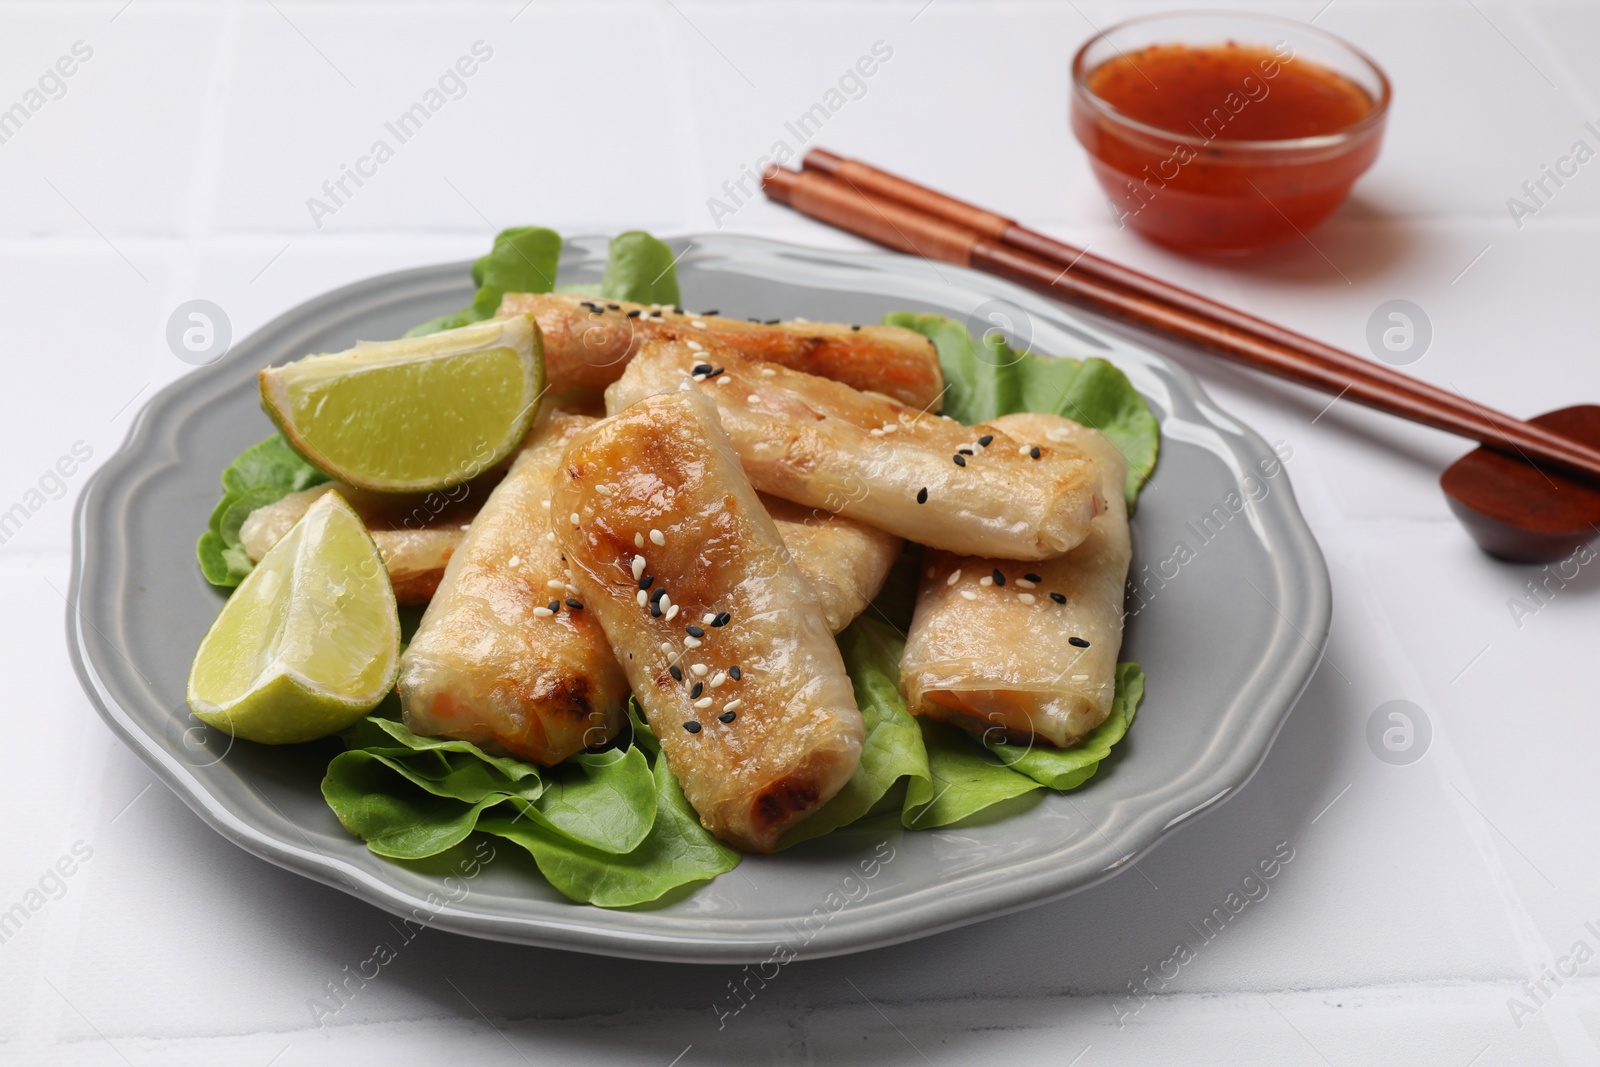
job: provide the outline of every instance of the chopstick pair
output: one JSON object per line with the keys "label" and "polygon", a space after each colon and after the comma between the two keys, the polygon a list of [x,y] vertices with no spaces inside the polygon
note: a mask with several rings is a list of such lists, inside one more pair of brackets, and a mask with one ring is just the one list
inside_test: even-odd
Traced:
{"label": "chopstick pair", "polygon": [[1015,221],[857,161],[845,159],[823,149],[811,149],[803,159],[801,172],[770,166],[762,178],[767,196],[811,217],[902,252],[982,270],[1119,319],[1188,340],[1235,362],[1405,419],[1472,439],[1492,448],[1600,479],[1600,451],[1316,340],[1027,229]]}

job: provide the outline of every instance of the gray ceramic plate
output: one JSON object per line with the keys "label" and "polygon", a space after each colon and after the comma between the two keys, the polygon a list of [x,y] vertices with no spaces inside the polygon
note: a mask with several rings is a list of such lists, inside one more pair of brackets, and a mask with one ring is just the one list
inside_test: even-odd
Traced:
{"label": "gray ceramic plate", "polygon": [[[255,372],[264,365],[398,335],[411,325],[470,302],[465,263],[405,271],[347,286],[290,311],[235,347],[224,359],[173,384],[147,404],[124,445],[88,483],[77,506],[69,631],[77,674],[106,721],[212,828],[260,857],[432,926],[487,938],[638,958],[707,962],[757,962],[779,953],[820,958],[904,941],[1056,899],[1110,877],[1192,817],[1236,792],[1258,767],[1319,659],[1331,613],[1327,569],[1270,449],[1258,436],[1215,408],[1187,373],[1025,291],[977,273],[898,256],[826,252],[749,238],[705,236],[677,240],[682,289],[691,305],[739,316],[868,322],[893,309],[932,310],[966,320],[978,330],[999,324],[1049,355],[1103,355],[1124,369],[1161,419],[1163,453],[1134,519],[1136,583],[1124,657],[1145,665],[1148,693],[1134,729],[1089,785],[973,827],[906,833],[891,819],[851,827],[777,856],[747,858],[736,871],[657,907],[609,911],[567,902],[506,842],[476,877],[446,881],[448,866],[404,865],[379,858],[342,830],[320,796],[319,781],[335,742],[282,749],[235,743],[190,718],[183,693],[190,659],[222,599],[199,575],[192,546],[219,494],[218,475],[233,455],[272,431],[257,405]],[[591,238],[568,242],[562,280],[599,280],[607,242]]]}

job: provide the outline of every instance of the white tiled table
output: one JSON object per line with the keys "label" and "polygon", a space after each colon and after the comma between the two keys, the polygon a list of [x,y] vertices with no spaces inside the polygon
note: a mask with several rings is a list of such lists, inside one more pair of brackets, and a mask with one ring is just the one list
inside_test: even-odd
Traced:
{"label": "white tiled table", "polygon": [[[1413,372],[1523,416],[1600,395],[1596,301],[1600,161],[1590,163],[1519,229],[1505,202],[1600,119],[1600,8],[1452,1],[1426,5],[1335,0],[1318,21],[1374,53],[1399,87],[1386,150],[1349,205],[1304,244],[1234,271],[1174,259],[1115,229],[1064,124],[1065,63],[1083,36],[1142,6],[1101,3],[615,3],[109,3],[0,3],[0,109],[81,41],[93,53],[0,149],[0,300],[5,328],[0,510],[25,501],[32,515],[0,548],[6,735],[0,910],[22,900],[60,858],[87,854],[24,927],[0,944],[0,1062],[32,1064],[587,1063],[1203,1064],[1600,1063],[1600,958],[1534,1001],[1524,987],[1576,946],[1600,952],[1600,714],[1594,671],[1600,567],[1591,565],[1521,626],[1508,606],[1536,571],[1488,561],[1452,521],[1434,479],[1461,443],[1179,352],[1223,407],[1294,450],[1292,480],[1332,568],[1337,608],[1328,656],[1259,775],[1239,796],[1114,881],[1056,904],[882,952],[794,966],[722,1030],[713,1009],[734,970],[645,964],[503,946],[426,931],[327,1028],[317,1028],[307,1002],[389,933],[384,913],[255,860],[207,830],[95,717],[72,675],[61,635],[72,493],[120,441],[143,398],[187,371],[163,340],[168,313],[195,296],[223,306],[238,336],[327,288],[379,272],[478,254],[495,226],[534,222],[569,231],[726,229],[844,247],[850,240],[758,200],[735,206],[719,188],[759,157],[876,41],[893,54],[817,138],[1360,352],[1370,311],[1394,297],[1417,301],[1433,321],[1435,342]],[[318,228],[306,204],[478,40],[493,51],[471,80]],[[1127,991],[1283,842],[1295,855],[1270,887],[1135,1014]],[[1364,740],[1368,716],[1396,697],[1416,702],[1433,726],[1426,756],[1405,767],[1379,761]],[[93,457],[61,485],[47,474],[75,446]],[[1324,0],[1276,6],[1310,19]],[[738,209],[713,220],[711,196]]]}

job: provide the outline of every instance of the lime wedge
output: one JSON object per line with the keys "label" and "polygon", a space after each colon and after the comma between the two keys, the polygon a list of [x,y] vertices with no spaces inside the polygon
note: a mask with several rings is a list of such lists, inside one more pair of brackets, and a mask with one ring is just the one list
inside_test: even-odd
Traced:
{"label": "lime wedge", "polygon": [[304,742],[338,732],[362,718],[393,689],[398,669],[399,623],[395,597],[384,564],[362,521],[337,492],[328,492],[273,546],[228,599],[198,648],[188,681],[187,701],[200,720],[241,738],[271,744]]}
{"label": "lime wedge", "polygon": [[285,366],[264,368],[259,377],[262,405],[297,452],[335,480],[378,492],[422,492],[450,487],[470,479],[505,458],[520,442],[531,422],[544,380],[541,336],[531,317],[519,316],[397,341],[364,343],[344,352],[309,356]]}

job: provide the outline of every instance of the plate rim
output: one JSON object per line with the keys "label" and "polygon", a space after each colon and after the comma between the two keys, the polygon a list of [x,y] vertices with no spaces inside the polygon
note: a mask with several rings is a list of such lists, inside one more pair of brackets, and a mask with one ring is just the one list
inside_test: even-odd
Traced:
{"label": "plate rim", "polygon": [[[511,916],[447,903],[441,906],[316,847],[306,834],[298,844],[241,816],[115,700],[95,665],[96,647],[84,625],[99,631],[83,608],[85,584],[118,572],[110,561],[91,561],[91,543],[121,540],[91,532],[97,518],[106,531],[115,474],[152,474],[183,462],[175,443],[183,419],[156,416],[187,401],[192,412],[232,382],[238,360],[222,360],[171,381],[142,406],[122,442],[85,483],[74,504],[71,573],[65,617],[70,657],[81,686],[104,722],[213,830],[251,854],[402,916],[426,907],[433,927],[480,938],[647,960],[708,963],[751,963],[764,961],[773,945],[789,942],[794,928],[774,929],[774,918],[730,923],[752,929],[736,935],[686,936],[651,924],[652,911],[615,911],[572,903],[572,922],[539,915]],[[1119,874],[1193,817],[1232,799],[1255,774],[1322,659],[1332,612],[1332,580],[1285,470],[1272,507],[1253,510],[1290,551],[1267,555],[1281,589],[1299,586],[1296,618],[1274,603],[1279,620],[1270,644],[1288,649],[1274,659],[1275,678],[1256,680],[1262,712],[1180,803],[1152,804],[1083,859],[1052,871],[1049,853],[1028,861],[1033,870],[991,886],[941,886],[948,894],[931,909],[898,899],[902,914],[881,914],[865,907],[841,909],[795,953],[794,958],[822,958],[892,945],[1061,899]],[[1240,464],[1272,450],[1254,429],[1219,410],[1196,379],[1166,356],[1013,284],[975,271],[886,252],[825,249],[751,235],[689,234],[667,239],[672,244],[749,256],[794,257],[949,282],[951,277],[1069,332],[1110,342],[1110,360],[1127,371],[1126,360],[1158,378],[1227,435],[1219,437]],[[290,346],[294,335],[325,326],[328,314],[348,316],[363,304],[390,303],[398,288],[415,298],[464,289],[470,260],[408,268],[351,282],[297,304],[276,316],[232,348],[229,354]],[[565,239],[563,267],[572,252],[603,262],[607,236],[581,235]],[[121,500],[132,493],[123,481]]]}

